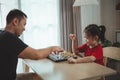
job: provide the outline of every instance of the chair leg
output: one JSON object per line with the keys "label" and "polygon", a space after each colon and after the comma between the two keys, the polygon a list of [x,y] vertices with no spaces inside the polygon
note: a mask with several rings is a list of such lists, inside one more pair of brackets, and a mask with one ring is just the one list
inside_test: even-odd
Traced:
{"label": "chair leg", "polygon": [[108,58],[106,57],[104,57],[103,60],[105,67],[107,64],[107,62]]}

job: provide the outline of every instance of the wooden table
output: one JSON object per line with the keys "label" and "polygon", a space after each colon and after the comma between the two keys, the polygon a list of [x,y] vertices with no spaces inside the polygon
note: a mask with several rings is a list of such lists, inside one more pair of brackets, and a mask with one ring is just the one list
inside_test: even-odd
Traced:
{"label": "wooden table", "polygon": [[88,80],[98,77],[109,75],[115,74],[116,72],[116,71],[101,65],[94,63],[89,63],[73,64],[68,64],[68,62],[57,62],[57,63],[52,61],[48,59],[36,60],[24,59],[25,64],[26,64],[41,77],[44,79],[42,80]]}

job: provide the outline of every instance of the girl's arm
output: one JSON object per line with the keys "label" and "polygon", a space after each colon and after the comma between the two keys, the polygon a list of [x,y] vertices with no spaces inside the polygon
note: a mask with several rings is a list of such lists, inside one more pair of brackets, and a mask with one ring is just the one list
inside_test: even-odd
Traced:
{"label": "girl's arm", "polygon": [[79,58],[77,59],[77,63],[84,63],[85,61],[85,63],[89,62],[93,62],[97,59],[93,56],[86,56],[88,57]]}
{"label": "girl's arm", "polygon": [[79,52],[78,49],[77,39],[75,34],[70,34],[69,36],[72,41],[72,52],[76,54]]}
{"label": "girl's arm", "polygon": [[72,40],[72,52],[76,54],[79,52],[78,49],[77,40]]}
{"label": "girl's arm", "polygon": [[93,56],[87,56],[89,57],[77,58],[78,59],[70,58],[69,57],[68,62],[73,63],[85,63],[89,62],[93,62],[97,59]]}

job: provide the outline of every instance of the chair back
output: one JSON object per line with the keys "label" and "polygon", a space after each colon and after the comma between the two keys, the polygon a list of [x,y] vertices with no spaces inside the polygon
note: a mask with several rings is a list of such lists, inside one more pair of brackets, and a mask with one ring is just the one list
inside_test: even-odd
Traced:
{"label": "chair back", "polygon": [[105,67],[107,65],[108,59],[109,58],[120,61],[120,48],[114,47],[104,47],[103,49],[103,53],[104,59],[103,60]]}
{"label": "chair back", "polygon": [[114,47],[106,47],[104,48],[103,49],[103,56],[109,58],[116,60],[119,60],[120,62],[120,48]]}

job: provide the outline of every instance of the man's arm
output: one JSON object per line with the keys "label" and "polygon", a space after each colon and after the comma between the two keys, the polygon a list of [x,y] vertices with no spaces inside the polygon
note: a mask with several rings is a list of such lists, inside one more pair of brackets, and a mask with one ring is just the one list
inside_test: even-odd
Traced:
{"label": "man's arm", "polygon": [[62,51],[63,51],[63,49],[59,47],[54,46],[46,48],[40,49],[35,49],[28,46],[28,47],[25,48],[19,55],[20,58],[29,59],[40,59],[45,58],[52,52],[59,51],[57,52]]}

